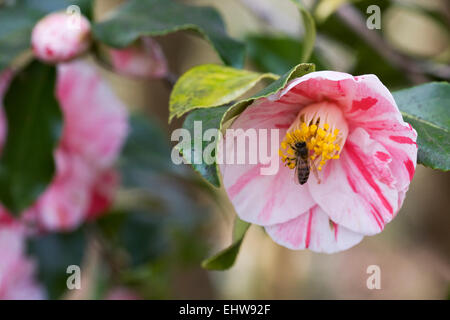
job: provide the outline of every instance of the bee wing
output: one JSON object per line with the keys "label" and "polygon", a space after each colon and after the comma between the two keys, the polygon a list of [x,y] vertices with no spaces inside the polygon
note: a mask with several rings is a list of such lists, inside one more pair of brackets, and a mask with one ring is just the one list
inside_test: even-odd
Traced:
{"label": "bee wing", "polygon": [[306,167],[309,175],[310,164],[311,162],[307,159],[303,159],[302,157],[298,157],[296,162],[295,173],[295,180],[296,184],[301,184],[300,181],[301,180],[303,180],[304,177],[302,175],[302,179],[301,179],[300,178],[300,174],[304,174],[305,170]]}
{"label": "bee wing", "polygon": [[300,184],[298,176],[298,173],[299,161],[301,161],[303,160],[299,157],[296,158],[296,163],[294,171],[294,183],[299,185]]}
{"label": "bee wing", "polygon": [[309,161],[304,159],[299,156],[296,160],[295,172],[294,179],[295,183],[300,185],[300,181],[299,174],[300,174],[299,170],[302,170],[306,167],[310,168],[309,167]]}

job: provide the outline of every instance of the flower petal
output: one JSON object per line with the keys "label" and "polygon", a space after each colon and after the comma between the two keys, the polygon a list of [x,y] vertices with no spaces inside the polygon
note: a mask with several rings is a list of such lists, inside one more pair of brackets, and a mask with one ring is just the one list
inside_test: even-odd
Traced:
{"label": "flower petal", "polygon": [[349,92],[349,98],[351,98],[351,103],[348,104],[346,110],[346,116],[350,121],[362,126],[369,121],[391,120],[395,120],[400,123],[405,124],[393,97],[391,93],[375,75],[370,74],[359,76],[354,78],[356,87],[355,85],[353,92]]}
{"label": "flower petal", "polygon": [[39,199],[37,203],[29,212],[25,213],[25,219],[36,219],[39,225],[46,230],[72,230],[77,227],[83,222],[87,215],[93,180],[97,173],[89,166],[85,162],[82,158],[74,154],[70,155],[58,149],[56,156],[57,173],[54,180],[47,190]]}
{"label": "flower petal", "polygon": [[0,265],[0,300],[36,300],[45,298],[45,294],[42,287],[35,281],[35,264],[25,254],[25,232],[23,227],[16,223],[5,225],[0,226],[0,250],[1,254]]}
{"label": "flower petal", "polygon": [[351,231],[342,226],[331,221],[328,216],[319,206],[315,206],[305,213],[294,219],[281,224],[266,227],[267,232],[275,242],[290,249],[298,250],[305,249],[309,249],[316,252],[333,253],[347,249],[357,244],[363,239],[363,235]]}
{"label": "flower petal", "polygon": [[151,78],[161,78],[167,75],[168,69],[167,63],[161,47],[156,41],[149,37],[145,37],[140,40],[140,46],[133,46],[123,49],[111,49],[109,50],[113,66],[116,72],[129,76],[153,79]]}
{"label": "flower petal", "polygon": [[72,15],[61,12],[56,12],[48,15],[43,18],[37,23],[33,29],[31,37],[31,43],[33,52],[36,57],[41,60],[48,63],[58,63],[72,59],[82,54],[89,48],[91,41],[90,33],[91,29],[89,19],[79,14],[75,20]]}
{"label": "flower petal", "polygon": [[[396,186],[397,190],[407,190],[414,175],[417,162],[417,155],[418,149],[416,141],[417,137],[416,131],[410,125],[401,125],[400,123],[386,120],[384,123],[385,128],[379,127],[371,127],[366,129],[372,138],[384,146],[392,158],[389,165],[397,181]],[[372,122],[367,125],[374,125]]]}
{"label": "flower petal", "polygon": [[94,220],[100,217],[111,206],[115,196],[119,183],[119,175],[117,171],[113,169],[109,169],[104,172],[99,173],[97,178],[93,186],[89,202],[88,219]]}
{"label": "flower petal", "polygon": [[343,107],[347,105],[349,101],[349,94],[354,91],[356,86],[354,77],[351,75],[346,73],[331,71],[320,71],[310,73],[289,82],[285,89],[269,97],[269,99],[283,103],[299,104],[303,106],[316,102],[320,102],[325,100],[330,101],[334,101]]}
{"label": "flower petal", "polygon": [[[271,152],[275,155],[279,170],[275,175],[262,175],[260,169],[267,166],[259,161],[255,164],[237,164],[221,164],[220,168],[223,178],[223,184],[239,216],[242,220],[261,225],[269,225],[284,222],[296,217],[306,211],[313,206],[314,202],[307,187],[296,184],[294,171],[284,167],[278,155],[278,148],[287,130],[299,111],[299,107],[281,103],[274,103],[266,99],[262,99],[247,108],[232,125],[230,129],[280,129],[276,149]],[[246,143],[246,155],[248,161],[250,152],[248,143]],[[223,145],[227,145],[227,140],[225,136]],[[269,130],[268,142],[271,138]],[[237,138],[235,137],[235,146]]]}
{"label": "flower petal", "polygon": [[396,180],[389,166],[391,158],[386,149],[379,143],[371,138],[363,128],[357,128],[349,135],[340,159],[327,164],[321,176],[321,184],[314,178],[309,181],[310,190],[313,197],[333,221],[344,226],[349,229],[359,233],[370,235],[378,233],[383,230],[385,224],[392,220],[399,208],[399,192],[396,188]]}
{"label": "flower petal", "polygon": [[351,126],[364,128],[369,134],[371,138],[382,144],[386,149],[391,158],[389,162],[389,166],[396,180],[396,186],[399,191],[407,189],[414,174],[417,160],[417,133],[409,124],[404,121],[392,95],[375,75],[364,75],[357,78],[357,89],[354,93],[351,106],[346,115]]}
{"label": "flower petal", "polygon": [[110,166],[117,156],[127,133],[127,117],[126,108],[103,79],[93,66],[81,61],[77,61],[58,66],[58,76],[57,93],[64,115],[64,128],[62,142],[62,147],[82,155],[96,167],[103,168]]}

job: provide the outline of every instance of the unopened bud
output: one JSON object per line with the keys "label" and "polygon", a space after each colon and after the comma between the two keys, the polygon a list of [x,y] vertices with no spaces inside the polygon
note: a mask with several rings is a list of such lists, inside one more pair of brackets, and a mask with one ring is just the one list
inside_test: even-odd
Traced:
{"label": "unopened bud", "polygon": [[32,34],[32,48],[35,56],[40,60],[51,63],[56,63],[68,61],[84,53],[89,48],[90,42],[90,32],[91,30],[90,23],[85,17],[80,14],[59,12],[50,14],[39,21],[34,28]]}

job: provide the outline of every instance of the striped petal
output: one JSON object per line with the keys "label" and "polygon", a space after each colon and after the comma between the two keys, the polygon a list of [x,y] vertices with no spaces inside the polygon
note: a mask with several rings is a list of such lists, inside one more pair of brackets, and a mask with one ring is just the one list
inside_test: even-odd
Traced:
{"label": "striped petal", "polygon": [[347,89],[349,102],[346,106],[345,112],[348,120],[362,126],[368,122],[375,121],[394,120],[400,123],[405,124],[393,97],[390,92],[375,75],[363,75],[354,78],[355,83],[352,90]]}
{"label": "striped petal", "polygon": [[386,224],[393,219],[399,208],[399,192],[396,188],[396,178],[393,174],[389,164],[392,160],[387,150],[378,142],[370,138],[369,134],[363,128],[357,128],[349,136],[339,161],[331,161],[325,168],[322,174],[320,183],[315,179],[310,180],[309,185],[312,196],[330,217],[334,221],[356,232],[369,235],[381,232]]}
{"label": "striped petal", "polygon": [[60,150],[56,154],[57,173],[54,180],[47,190],[39,199],[35,207],[26,214],[26,218],[36,220],[40,226],[46,230],[72,230],[77,227],[83,222],[87,215],[91,191],[93,180],[97,173],[79,156],[67,154]]}
{"label": "striped petal", "polygon": [[[417,158],[417,134],[410,124],[403,121],[401,114],[392,95],[375,75],[366,75],[357,77],[358,87],[353,96],[351,107],[345,115],[353,127],[362,127],[369,133],[370,137],[384,146],[388,152],[390,158],[389,165],[392,172],[396,179],[396,184],[397,190],[403,190],[407,189],[413,177],[415,170]],[[388,157],[382,154],[379,154],[380,157]]]}
{"label": "striped petal", "polygon": [[276,100],[281,103],[290,103],[290,104],[306,106],[315,102],[332,101],[345,108],[349,103],[351,98],[350,96],[357,86],[354,77],[351,75],[346,73],[331,71],[320,71],[307,74],[288,83],[286,87],[278,93],[270,97],[271,100]]}
{"label": "striped petal", "polygon": [[342,226],[331,221],[328,216],[319,206],[315,206],[300,216],[284,223],[266,227],[266,231],[273,240],[279,244],[293,250],[309,249],[316,252],[333,253],[347,249],[357,244],[363,239],[363,235],[349,230]]}
{"label": "striped petal", "polygon": [[45,294],[42,287],[36,282],[35,263],[25,255],[25,232],[23,227],[16,223],[0,226],[0,250],[1,254],[0,265],[0,300],[36,300],[45,298]]}

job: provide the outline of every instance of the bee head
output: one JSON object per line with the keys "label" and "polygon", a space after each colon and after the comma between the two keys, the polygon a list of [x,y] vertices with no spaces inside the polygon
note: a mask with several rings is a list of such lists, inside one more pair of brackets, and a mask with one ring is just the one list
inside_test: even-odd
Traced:
{"label": "bee head", "polygon": [[306,147],[306,142],[305,142],[301,141],[303,142],[298,142],[295,144],[295,148],[300,149]]}

